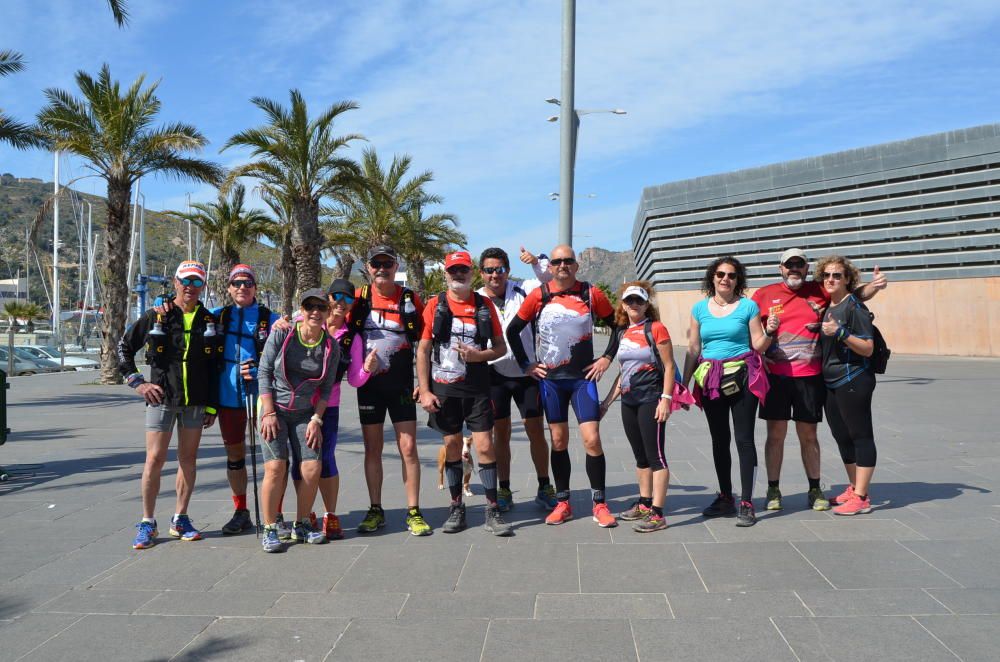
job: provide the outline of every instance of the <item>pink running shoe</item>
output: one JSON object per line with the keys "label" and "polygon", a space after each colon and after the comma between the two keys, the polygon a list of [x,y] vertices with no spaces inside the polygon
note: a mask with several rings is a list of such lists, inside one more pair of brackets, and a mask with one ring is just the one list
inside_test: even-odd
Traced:
{"label": "pink running shoe", "polygon": [[854,491],[853,486],[849,484],[843,493],[831,499],[832,504],[839,505],[847,503],[854,495]]}
{"label": "pink running shoe", "polygon": [[610,512],[607,504],[602,502],[594,505],[593,510],[593,519],[601,528],[609,528],[617,526],[616,518]]}
{"label": "pink running shoe", "polygon": [[857,495],[852,493],[850,500],[834,508],[833,512],[838,515],[845,515],[849,516],[859,514],[865,514],[870,513],[872,509],[868,497],[862,498]]}
{"label": "pink running shoe", "polygon": [[559,501],[553,510],[545,519],[545,523],[548,525],[559,525],[569,520],[573,517],[570,505],[568,501]]}

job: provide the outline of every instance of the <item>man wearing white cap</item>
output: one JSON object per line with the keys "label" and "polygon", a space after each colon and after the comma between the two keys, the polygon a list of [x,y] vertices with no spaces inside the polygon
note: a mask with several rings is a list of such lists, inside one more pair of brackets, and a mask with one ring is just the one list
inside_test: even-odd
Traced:
{"label": "man wearing white cap", "polygon": [[[155,505],[160,486],[160,476],[165,462],[174,424],[178,424],[176,507],[169,531],[170,535],[186,541],[198,540],[202,537],[186,512],[195,483],[197,452],[203,430],[214,423],[218,398],[217,360],[220,348],[216,331],[217,318],[198,300],[207,279],[204,265],[195,261],[183,261],[175,272],[173,306],[165,314],[151,308],[126,331],[117,348],[120,370],[129,386],[145,399],[146,407],[146,457],[141,486],[144,518],[136,525],[138,531],[133,543],[135,550],[154,546],[158,534],[155,516]],[[144,347],[151,370],[148,383],[135,364],[135,355]]]}
{"label": "man wearing white cap", "polygon": [[[777,331],[769,333],[774,339],[764,356],[770,386],[765,403],[760,404],[759,417],[767,421],[765,456],[768,479],[766,509],[782,510],[779,481],[788,422],[793,419],[800,443],[802,459],[809,485],[807,497],[808,508],[826,511],[831,507],[820,486],[820,450],[817,434],[817,425],[821,420],[826,391],[822,375],[822,358],[819,342],[821,322],[830,299],[821,283],[807,279],[809,264],[804,250],[792,247],[781,255],[779,266],[782,281],[758,289],[751,297],[758,305],[765,330],[767,317],[776,316],[780,322]],[[876,265],[871,283],[858,288],[855,293],[861,300],[868,300],[887,286],[887,280]]]}

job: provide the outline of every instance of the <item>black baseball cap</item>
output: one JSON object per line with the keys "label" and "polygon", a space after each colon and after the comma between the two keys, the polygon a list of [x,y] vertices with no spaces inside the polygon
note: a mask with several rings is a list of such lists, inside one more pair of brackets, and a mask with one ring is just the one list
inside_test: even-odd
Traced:
{"label": "black baseball cap", "polygon": [[327,303],[326,293],[321,288],[311,288],[302,293],[300,300],[300,306],[310,299],[316,299],[325,304]]}
{"label": "black baseball cap", "polygon": [[333,281],[327,290],[327,294],[332,295],[338,293],[354,297],[355,289],[351,282],[342,278],[338,278]]}
{"label": "black baseball cap", "polygon": [[367,259],[370,260],[379,255],[384,255],[393,259],[393,260],[397,260],[397,254],[393,247],[383,244],[373,246],[369,249]]}

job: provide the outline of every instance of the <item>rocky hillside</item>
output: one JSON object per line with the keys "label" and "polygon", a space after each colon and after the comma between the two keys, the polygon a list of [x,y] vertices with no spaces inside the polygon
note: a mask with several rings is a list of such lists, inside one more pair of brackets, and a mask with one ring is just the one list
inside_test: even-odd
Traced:
{"label": "rocky hillside", "polygon": [[580,263],[579,278],[594,283],[606,283],[614,289],[625,280],[631,280],[636,278],[636,271],[632,251],[615,252],[595,247],[591,247],[579,251],[578,258]]}

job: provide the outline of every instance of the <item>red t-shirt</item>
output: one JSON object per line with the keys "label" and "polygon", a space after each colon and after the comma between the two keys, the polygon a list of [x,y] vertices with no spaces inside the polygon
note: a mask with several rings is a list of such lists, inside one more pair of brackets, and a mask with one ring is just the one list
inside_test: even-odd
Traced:
{"label": "red t-shirt", "polygon": [[[397,285],[392,296],[386,297],[379,293],[376,288],[370,286],[371,300],[371,309],[363,327],[366,347],[365,356],[374,348],[378,351],[378,364],[373,377],[384,375],[391,379],[411,384],[413,380],[413,348],[405,333],[400,308],[402,301],[402,287]],[[413,303],[419,320],[424,307],[418,295],[413,293]],[[362,290],[359,288],[354,295],[360,299]],[[349,322],[354,313],[353,309],[349,317]]]}
{"label": "red t-shirt", "polygon": [[542,307],[542,287],[530,291],[517,314],[524,321],[538,320],[537,346],[536,350],[538,359],[548,370],[547,379],[583,379],[586,367],[593,362],[593,317],[604,318],[613,315],[614,311],[604,292],[595,286],[589,286],[590,309],[584,302],[582,296],[582,285],[579,281],[566,291],[560,292],[551,291],[551,298],[548,304]]}
{"label": "red t-shirt", "polygon": [[[475,301],[472,295],[466,301],[456,301],[444,293],[430,298],[423,310],[423,329],[421,335],[421,340],[432,340],[434,321],[440,296],[445,296],[452,314],[452,323],[449,344],[432,353],[431,375],[435,393],[460,396],[488,394],[490,383],[488,362],[466,364],[460,357],[456,347],[460,343],[477,347],[475,318],[476,310]],[[482,299],[490,314],[492,337],[503,336],[501,323],[495,305],[485,295]]]}
{"label": "red t-shirt", "polygon": [[764,326],[770,313],[776,314],[780,322],[776,337],[763,357],[769,372],[776,375],[796,377],[818,376],[822,370],[822,354],[819,343],[823,314],[829,303],[829,296],[821,284],[815,281],[806,281],[796,290],[789,289],[784,282],[775,283],[759,289],[751,296],[760,309],[761,322]]}
{"label": "red t-shirt", "polygon": [[[652,353],[658,351],[657,347],[650,348],[644,332],[645,320],[630,326],[624,332],[620,341],[617,355],[621,368],[621,387],[623,402],[630,405],[635,405],[658,400],[663,387],[663,374],[657,369],[656,360]],[[666,328],[659,321],[652,321],[650,330],[655,346],[671,341]]]}

